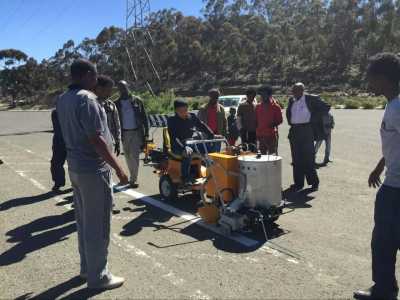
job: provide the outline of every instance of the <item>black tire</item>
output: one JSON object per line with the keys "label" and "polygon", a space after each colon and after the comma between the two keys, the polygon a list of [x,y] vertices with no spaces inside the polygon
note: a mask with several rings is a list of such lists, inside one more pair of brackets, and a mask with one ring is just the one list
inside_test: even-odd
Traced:
{"label": "black tire", "polygon": [[173,182],[171,178],[168,174],[163,174],[165,175],[162,175],[159,181],[159,189],[160,193],[165,201],[172,202],[176,200],[177,196],[177,184]]}

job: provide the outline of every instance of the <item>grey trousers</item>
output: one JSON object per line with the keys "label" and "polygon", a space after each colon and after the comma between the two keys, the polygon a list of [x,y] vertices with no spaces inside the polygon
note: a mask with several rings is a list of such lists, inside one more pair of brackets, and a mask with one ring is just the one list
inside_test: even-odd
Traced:
{"label": "grey trousers", "polygon": [[81,267],[80,274],[88,274],[88,286],[99,286],[105,284],[110,280],[112,275],[107,266],[108,250],[110,239],[110,234],[112,215],[113,199],[112,178],[112,174],[111,170],[101,171],[100,170],[96,173],[88,173],[82,174],[69,171],[70,178],[73,188],[73,193],[74,207],[76,220]]}
{"label": "grey trousers", "polygon": [[139,129],[134,131],[122,131],[122,138],[121,136],[122,141],[124,154],[128,167],[130,174],[130,181],[136,182],[138,177],[139,161],[140,147],[141,141]]}

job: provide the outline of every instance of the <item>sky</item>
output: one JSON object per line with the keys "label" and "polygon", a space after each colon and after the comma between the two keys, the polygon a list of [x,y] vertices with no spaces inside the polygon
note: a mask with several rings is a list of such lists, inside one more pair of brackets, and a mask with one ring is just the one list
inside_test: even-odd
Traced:
{"label": "sky", "polygon": [[[126,23],[126,0],[0,0],[0,50],[13,48],[25,52],[29,57],[33,57],[39,62],[52,56],[71,38],[77,46],[85,37],[96,38],[102,29],[112,25],[125,29]],[[180,11],[186,16],[200,16],[200,10],[206,6],[201,0],[150,0],[151,13],[166,8],[175,8]],[[58,15],[60,17],[51,23]],[[31,17],[35,11],[37,12]]]}

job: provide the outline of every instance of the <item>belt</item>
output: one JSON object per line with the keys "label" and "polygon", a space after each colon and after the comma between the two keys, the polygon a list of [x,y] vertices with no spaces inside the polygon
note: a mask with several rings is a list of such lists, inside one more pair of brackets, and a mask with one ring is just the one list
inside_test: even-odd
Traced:
{"label": "belt", "polygon": [[309,122],[307,123],[293,124],[291,125],[295,127],[300,126],[310,125],[312,123]]}
{"label": "belt", "polygon": [[135,129],[122,129],[122,131],[136,131],[139,129],[137,128]]}

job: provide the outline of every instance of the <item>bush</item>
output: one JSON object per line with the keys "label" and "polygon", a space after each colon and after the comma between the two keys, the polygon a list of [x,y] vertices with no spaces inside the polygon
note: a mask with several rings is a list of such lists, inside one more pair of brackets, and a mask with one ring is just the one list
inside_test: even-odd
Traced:
{"label": "bush", "polygon": [[339,105],[336,105],[335,104],[334,109],[340,109],[343,108]]}
{"label": "bush", "polygon": [[321,94],[321,99],[322,99],[332,106],[334,105],[334,102],[332,98],[328,93],[325,92]]}
{"label": "bush", "polygon": [[382,107],[382,109],[386,109],[386,106],[388,102],[387,99],[382,99],[381,103]]}
{"label": "bush", "polygon": [[345,105],[345,109],[356,109],[360,108],[361,104],[360,106],[360,101],[358,99],[352,98],[350,99],[345,100],[344,105]]}
{"label": "bush", "polygon": [[372,101],[367,101],[369,100],[363,102],[363,108],[366,109],[373,109],[377,106],[376,102]]}
{"label": "bush", "polygon": [[281,109],[284,109],[286,107],[286,103],[281,99],[276,99],[277,103],[280,105]]}

